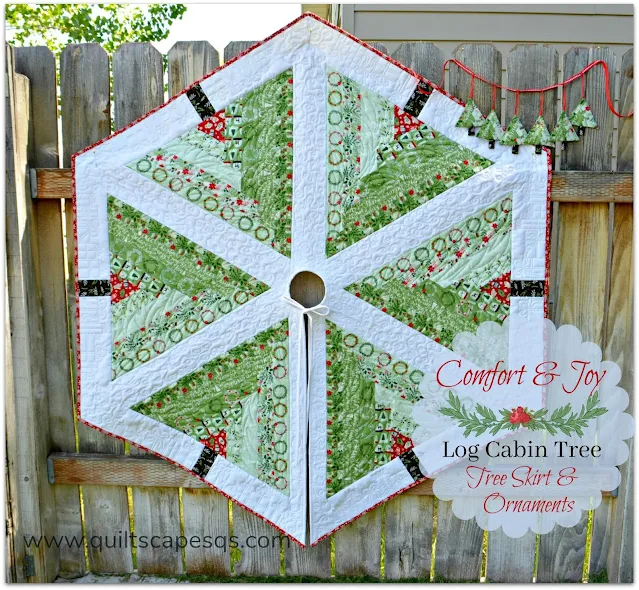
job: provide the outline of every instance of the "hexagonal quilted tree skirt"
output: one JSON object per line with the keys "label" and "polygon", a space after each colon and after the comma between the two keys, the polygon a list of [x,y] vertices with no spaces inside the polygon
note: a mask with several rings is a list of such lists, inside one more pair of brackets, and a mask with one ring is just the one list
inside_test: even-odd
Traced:
{"label": "hexagonal quilted tree skirt", "polygon": [[[150,450],[188,470],[302,544],[312,543],[447,464],[438,448],[443,437],[460,438],[457,426],[429,439],[420,427],[413,408],[429,394],[422,383],[441,350],[451,355],[455,334],[475,331],[483,322],[510,323],[544,317],[547,249],[548,159],[523,146],[517,156],[454,127],[463,107],[434,85],[313,15],[304,15],[134,124],[74,157],[79,348],[80,418],[88,424]],[[308,366],[302,312],[286,298],[292,276],[305,269],[322,277],[327,293],[320,313],[312,313]]]}

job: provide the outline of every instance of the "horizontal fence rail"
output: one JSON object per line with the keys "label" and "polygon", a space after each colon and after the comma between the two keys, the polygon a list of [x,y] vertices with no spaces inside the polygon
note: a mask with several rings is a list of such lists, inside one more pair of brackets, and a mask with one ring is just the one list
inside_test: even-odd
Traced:
{"label": "horizontal fence rail", "polygon": [[[633,173],[607,173],[563,171],[558,171],[553,174],[551,201],[556,202],[588,202],[611,203],[633,203]],[[53,168],[55,169],[31,169],[31,197],[39,199],[70,199],[72,195],[72,185],[71,170],[67,169]]]}
{"label": "horizontal fence rail", "polygon": [[[622,479],[617,496],[607,494],[599,507],[570,530],[560,527],[541,537],[530,532],[516,540],[499,531],[485,532],[473,520],[463,521],[453,515],[451,504],[434,499],[430,480],[376,508],[312,548],[272,545],[256,550],[188,545],[182,548],[117,546],[105,551],[91,545],[25,548],[19,537],[23,532],[82,539],[116,534],[178,537],[273,538],[275,530],[176,466],[74,421],[75,337],[74,254],[70,164],[72,154],[126,126],[220,64],[220,54],[207,42],[177,42],[165,58],[150,43],[125,43],[111,57],[97,44],[69,45],[57,59],[45,48],[18,48],[9,53],[11,141],[7,143],[12,165],[7,206],[8,230],[33,232],[33,248],[12,259],[8,279],[12,334],[6,335],[9,366],[7,396],[10,540],[11,580],[16,581],[52,581],[59,573],[75,577],[89,571],[99,573],[205,574],[209,576],[368,576],[375,579],[525,582],[581,581],[585,578],[632,581],[632,459],[621,467]],[[600,127],[555,156],[551,218],[550,317],[557,323],[573,323],[623,369],[621,385],[632,395],[632,343],[633,120],[615,121],[605,105],[602,76],[593,71],[587,78],[587,96]],[[518,45],[506,56],[489,43],[463,43],[451,55],[487,79],[517,87],[542,86],[558,82],[560,59],[552,45]],[[633,54],[616,55],[607,47],[572,48],[563,58],[564,79],[595,59],[603,59],[618,76],[618,111],[627,113],[633,105]],[[401,43],[392,56],[438,84],[446,57],[432,42]],[[447,90],[464,101],[468,98],[470,78],[453,65],[448,73]],[[538,96],[520,96],[519,115],[527,129],[535,122],[539,107]],[[555,90],[546,96],[543,115],[551,127],[559,115],[561,96]],[[476,83],[475,100],[485,115],[491,108],[491,88]],[[252,42],[232,42],[222,52],[225,61],[250,46]],[[495,107],[505,123],[514,113],[514,96]],[[41,295],[41,301],[16,297],[25,286]],[[58,152],[58,104],[61,110],[62,154]],[[41,320],[19,324],[16,312]],[[28,352],[22,339],[40,334]],[[570,110],[580,98],[571,92],[567,97]],[[7,243],[17,255],[19,242]],[[38,476],[24,482],[25,471]],[[25,445],[25,434],[38,445]],[[55,77],[59,66],[59,93]],[[11,403],[24,398],[31,403]]]}

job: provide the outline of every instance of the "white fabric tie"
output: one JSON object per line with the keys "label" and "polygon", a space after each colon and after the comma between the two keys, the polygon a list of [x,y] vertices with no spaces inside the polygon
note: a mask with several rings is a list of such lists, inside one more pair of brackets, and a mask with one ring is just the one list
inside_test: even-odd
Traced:
{"label": "white fabric tie", "polygon": [[[297,399],[296,401],[298,417],[300,413],[300,397],[301,391],[305,391],[306,397],[306,427],[304,435],[306,441],[308,434],[308,425],[310,398],[310,376],[312,375],[313,353],[313,317],[326,317],[329,312],[329,308],[325,305],[321,303],[312,307],[306,307],[290,297],[288,294],[282,295],[282,300],[289,304],[299,312],[298,349],[298,368],[297,391]],[[307,343],[305,328],[304,316],[308,316],[309,330],[309,338]],[[307,371],[303,372],[301,369],[303,365],[306,365],[306,357],[308,358]],[[304,372],[306,375],[306,383],[301,383]],[[308,355],[305,354],[308,348]]]}

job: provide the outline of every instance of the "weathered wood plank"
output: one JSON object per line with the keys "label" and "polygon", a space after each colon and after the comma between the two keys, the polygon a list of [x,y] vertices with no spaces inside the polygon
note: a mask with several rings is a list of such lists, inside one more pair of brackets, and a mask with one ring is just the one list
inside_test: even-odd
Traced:
{"label": "weathered wood plank", "polygon": [[312,547],[302,548],[296,544],[292,543],[286,547],[285,556],[286,567],[285,574],[291,576],[310,576],[318,578],[330,578],[331,572],[330,537],[322,541],[317,545]]}
{"label": "weathered wood plank", "polygon": [[386,503],[385,536],[385,580],[397,580],[415,578],[430,578],[431,557],[433,526],[433,497],[423,497],[400,495]]}
{"label": "weathered wood plank", "polygon": [[190,542],[185,548],[186,572],[190,574],[202,574],[222,576],[231,575],[229,537],[228,500],[220,494],[210,489],[206,490],[184,488],[182,494],[184,529],[184,536],[192,541],[196,538],[200,539],[197,544]]}
{"label": "weathered wood plank", "polygon": [[[617,171],[633,172],[634,122],[634,117],[619,119],[618,126],[617,165]],[[621,114],[628,114],[634,107],[634,80],[633,49],[629,49],[622,57],[621,64],[621,77],[618,110]]]}
{"label": "weathered wood plank", "polygon": [[[235,564],[235,575],[260,576],[280,576],[280,543],[287,543],[283,537],[280,541],[279,534],[273,528],[257,516],[238,506],[234,503],[232,508],[233,520],[233,535],[238,539],[240,558]],[[261,537],[268,542],[266,547],[256,546],[250,548],[247,544],[256,545]]]}
{"label": "weathered wood plank", "polygon": [[162,56],[150,43],[125,43],[120,46],[113,56],[113,86],[114,108],[114,123],[116,131],[126,126],[164,102],[164,94]]}
{"label": "weathered wood plank", "polygon": [[219,55],[216,49],[206,41],[181,41],[174,44],[168,52],[168,82],[169,96],[174,96],[191,84],[216,68],[220,65]]}
{"label": "weathered wood plank", "polygon": [[[590,341],[602,345],[604,322],[608,245],[608,204],[574,204],[559,205],[559,226],[555,320],[556,325],[571,324],[581,330],[583,341]],[[583,572],[588,514],[584,513],[578,525],[572,528],[555,527],[551,533],[541,536],[539,553],[538,578],[539,582],[581,581]]]}
{"label": "weathered wood plank", "polygon": [[558,582],[581,582],[582,578],[587,534],[588,513],[584,513],[579,523],[574,527],[566,528],[556,525],[551,532],[540,536],[539,555],[537,577],[537,582],[541,583]]}
{"label": "weathered wood plank", "polygon": [[[607,106],[605,87],[605,79],[603,67],[597,66],[586,74],[585,82],[586,98],[598,124],[598,129],[586,129],[580,141],[570,143],[562,153],[561,164],[562,169],[599,171],[612,170],[612,155],[614,116]],[[587,64],[600,59],[607,63],[610,74],[610,97],[614,101],[614,90],[616,57],[609,47],[574,47],[564,55],[563,75],[567,78],[582,70]],[[566,111],[570,114],[581,98],[581,81],[577,80],[565,88],[567,99]]]}
{"label": "weathered wood plank", "polygon": [[[545,87],[557,82],[557,75],[559,62],[557,50],[551,45],[545,44],[517,44],[510,52],[507,59],[507,66],[508,86],[512,88],[536,88]],[[518,115],[523,125],[529,130],[539,115],[540,103],[540,93],[520,93]],[[557,90],[552,90],[544,93],[544,104],[543,115],[546,123],[551,131],[556,121],[556,108]],[[514,115],[516,100],[516,92],[507,92],[506,105],[506,124]]]}
{"label": "weathered wood plank", "polygon": [[352,576],[365,575],[380,578],[381,552],[382,508],[378,507],[357,519],[334,534],[335,542],[335,571],[337,575],[345,575]]}
{"label": "weathered wood plank", "polygon": [[[464,43],[455,48],[453,57],[487,80],[500,84],[502,80],[502,54],[491,43]],[[449,93],[465,101],[469,98],[471,83],[471,76],[452,63],[449,67]],[[493,87],[476,79],[474,85],[474,101],[484,115],[488,115],[491,109],[493,94]],[[495,110],[501,121],[501,90],[497,88],[495,102]]]}
{"label": "weathered wood plank", "polygon": [[[64,268],[64,244],[62,223],[63,203],[58,200],[42,200],[36,202],[35,211],[37,219],[38,247],[41,291],[45,293],[42,304],[49,415],[49,425],[51,436],[51,449],[55,451],[76,451],[68,333],[66,290]],[[16,70],[30,78],[31,84],[31,118],[30,133],[31,139],[29,166],[55,169],[59,165],[57,100],[56,91],[56,64],[52,52],[46,47],[15,48]],[[82,529],[79,492],[78,486],[57,486],[55,490],[57,521],[57,534],[71,538],[82,539]],[[70,547],[64,543],[60,548],[60,570],[64,572],[82,573],[85,569],[85,559],[82,545]]]}
{"label": "weathered wood plank", "polygon": [[30,81],[31,119],[29,145],[29,164],[34,167],[55,168],[59,166],[56,83],[56,68],[54,54],[46,47],[19,47],[14,49],[16,72],[27,76]]}
{"label": "weathered wood plank", "polygon": [[476,523],[474,519],[462,520],[456,517],[452,511],[452,502],[445,502],[440,500],[438,504],[437,517],[437,541],[435,551],[435,580],[456,581],[469,581],[478,582],[480,578],[482,558],[482,552],[483,532]]}
{"label": "weathered wood plank", "polygon": [[[181,548],[176,548],[176,540],[181,536],[179,499],[176,491],[168,488],[133,488],[135,529],[138,538],[137,551],[137,568],[140,573],[172,575],[183,573],[182,553]],[[173,539],[169,547],[163,542],[168,538]],[[149,541],[145,545],[142,541],[141,536],[146,536]],[[156,537],[155,543],[151,537]]]}
{"label": "weathered wood plank", "polygon": [[379,42],[369,42],[369,46],[370,45],[375,49],[386,55],[390,55],[386,46],[383,44]]}
{"label": "weathered wood plank", "polygon": [[570,202],[577,203],[602,203],[606,202],[619,203],[633,203],[633,175],[629,173],[614,173],[616,174],[592,172],[561,171],[552,173],[552,191],[551,198],[552,202],[566,203]]}
{"label": "weathered wood plank", "polygon": [[55,453],[50,456],[53,466],[56,485],[65,484],[89,484],[97,486],[130,486],[137,485],[143,487],[182,487],[206,489],[211,489],[206,484],[186,471],[162,459],[147,455],[81,454],[67,453]]}
{"label": "weathered wood plank", "polygon": [[60,58],[60,77],[63,145],[63,166],[69,168],[73,154],[110,134],[110,104],[109,59],[105,51],[97,44],[71,44],[62,51]]}
{"label": "weathered wood plank", "polygon": [[439,48],[432,43],[424,42],[405,42],[400,44],[392,54],[393,58],[435,84],[439,86],[442,81],[443,69],[445,61],[444,55]]}
{"label": "weathered wood plank", "polygon": [[[125,43],[113,55],[113,97],[115,109],[114,116],[116,130],[125,127],[144,115],[149,111],[163,103],[164,98],[162,62],[162,55],[149,43]],[[136,531],[159,531],[175,531],[180,532],[179,494],[177,490],[136,486],[132,490],[134,523]],[[150,573],[174,573],[182,571],[181,550],[156,548],[150,547],[139,547],[137,552],[138,570]],[[136,447],[131,446],[131,455],[147,454]]]}
{"label": "weathered wood plank", "polygon": [[[634,369],[633,364],[633,247],[633,207],[629,205],[614,205],[614,212],[610,274],[610,282],[604,352],[604,359],[616,362],[623,369],[619,385],[627,391],[630,399],[628,411],[632,412],[634,395],[633,386]],[[633,468],[633,441],[629,440],[630,456],[627,462],[621,466],[621,480],[617,498],[603,498],[601,507],[596,510],[593,531],[590,568],[591,576],[607,569],[609,581],[615,583],[632,582],[633,578]]]}
{"label": "weathered wood plank", "polygon": [[[12,395],[6,402],[7,468],[9,472],[9,493],[15,538],[14,553],[17,582],[51,582],[58,575],[58,549],[44,546],[27,548],[23,540],[24,536],[55,535],[56,521],[54,490],[47,481],[46,458],[50,446],[49,423],[38,418],[48,415],[48,404],[46,366],[44,362],[44,335],[38,279],[38,255],[36,235],[36,222],[26,176],[29,132],[29,79],[14,71],[14,55],[11,48],[7,47],[6,62],[7,99],[5,103],[6,187],[6,258],[10,332],[11,374],[13,379],[7,392]],[[34,558],[35,573],[27,579],[23,566],[26,554]]]}
{"label": "weathered wood plank", "polygon": [[72,176],[70,168],[37,168],[31,170],[31,192],[33,197],[39,200],[49,200],[72,199]]}
{"label": "weathered wood plank", "polygon": [[232,59],[241,53],[245,51],[250,47],[256,43],[256,41],[233,41],[228,43],[224,49],[223,55],[225,63]]}
{"label": "weathered wood plank", "polygon": [[[97,44],[71,44],[63,51],[60,58],[60,77],[63,141],[63,166],[69,167],[72,154],[109,135],[111,126],[109,60],[105,51]],[[86,529],[102,535],[126,534],[130,532],[126,489],[111,487],[84,489],[84,513]],[[125,573],[133,571],[131,547],[114,548],[105,553],[89,545],[88,549],[90,569],[95,572],[114,572]],[[124,446],[121,441],[103,434],[83,424],[78,422],[79,450],[85,452],[123,454]],[[73,213],[71,207],[65,207],[68,270],[67,297],[71,322],[71,333],[75,335],[75,271],[74,267],[75,247],[73,235]],[[73,381],[75,385],[75,337],[71,337]]]}
{"label": "weathered wood plank", "polygon": [[[551,200],[554,202],[633,203],[633,174],[628,172],[610,174],[606,173],[582,171],[558,171],[553,173],[552,182],[553,182]],[[37,193],[37,199],[52,199],[71,198],[72,193],[71,174],[70,169],[36,169],[32,172]]]}
{"label": "weathered wood plank", "polygon": [[486,582],[529,583],[533,581],[535,555],[536,535],[529,531],[522,537],[518,538],[508,537],[499,529],[488,533],[488,540],[486,574]]}
{"label": "weathered wood plank", "polygon": [[586,204],[566,203],[560,205],[559,246],[557,270],[557,278],[556,325],[573,324],[581,331],[583,340],[602,344],[605,301],[606,268],[608,245],[608,204]]}

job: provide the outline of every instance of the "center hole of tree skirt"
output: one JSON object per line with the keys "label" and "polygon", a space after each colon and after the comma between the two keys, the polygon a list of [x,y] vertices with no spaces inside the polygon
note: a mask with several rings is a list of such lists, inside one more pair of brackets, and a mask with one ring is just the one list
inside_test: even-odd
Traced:
{"label": "center hole of tree skirt", "polygon": [[325,293],[325,288],[323,280],[315,273],[307,271],[303,271],[296,274],[291,281],[290,286],[290,297],[307,308],[313,307],[319,304],[323,300]]}

